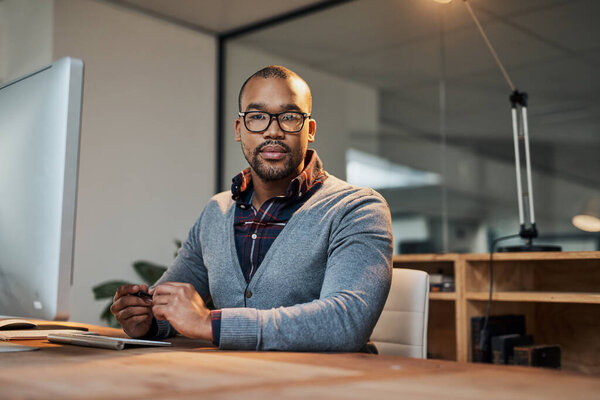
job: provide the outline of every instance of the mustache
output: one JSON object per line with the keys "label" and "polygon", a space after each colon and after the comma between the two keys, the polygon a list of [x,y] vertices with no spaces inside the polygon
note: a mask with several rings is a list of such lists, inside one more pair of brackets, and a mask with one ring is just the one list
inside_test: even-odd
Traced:
{"label": "mustache", "polygon": [[273,140],[269,139],[263,143],[255,149],[255,154],[257,154],[265,147],[270,145],[274,145],[281,146],[287,152],[291,152],[291,148],[286,144],[282,142],[277,140]]}

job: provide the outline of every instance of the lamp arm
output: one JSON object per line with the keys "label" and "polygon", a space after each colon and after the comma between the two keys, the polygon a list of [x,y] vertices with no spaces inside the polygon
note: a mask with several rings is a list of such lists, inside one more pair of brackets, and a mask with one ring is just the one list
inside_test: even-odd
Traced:
{"label": "lamp arm", "polygon": [[519,224],[522,231],[525,227],[524,209],[523,202],[523,198],[521,176],[521,169],[520,160],[518,124],[517,110],[517,106],[513,103],[511,110],[512,117],[513,139],[514,144],[515,162],[515,167],[517,186],[518,206],[519,220]]}
{"label": "lamp arm", "polygon": [[[527,101],[528,97],[527,93],[521,92],[515,90],[510,96],[514,145],[515,157],[515,166],[517,182],[517,188],[519,212],[520,236],[525,239],[530,240],[538,236],[535,220],[534,202],[532,184],[531,162],[529,142],[529,135],[527,113]],[[524,193],[522,188],[519,143],[522,138],[524,142],[526,178],[527,189]],[[530,227],[526,227],[524,215],[524,206],[525,200],[528,204]],[[522,135],[519,130],[518,112],[519,108],[521,113]]]}
{"label": "lamp arm", "polygon": [[531,161],[530,157],[529,136],[528,131],[527,108],[525,104],[521,108],[523,124],[523,128],[524,142],[526,163],[527,183],[527,190],[529,206],[529,210],[530,222],[533,228],[535,225],[534,198],[532,184]]}

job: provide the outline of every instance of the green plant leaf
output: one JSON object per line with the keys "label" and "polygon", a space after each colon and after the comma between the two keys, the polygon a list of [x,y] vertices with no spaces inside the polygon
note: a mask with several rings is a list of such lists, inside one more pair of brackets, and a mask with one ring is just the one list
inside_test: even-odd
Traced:
{"label": "green plant leaf", "polygon": [[113,298],[115,294],[117,289],[121,286],[130,284],[130,282],[117,280],[107,281],[97,285],[93,287],[93,290],[95,299]]}
{"label": "green plant leaf", "polygon": [[149,286],[157,281],[167,269],[166,267],[162,266],[146,261],[138,261],[134,262],[133,266],[135,270]]}
{"label": "green plant leaf", "polygon": [[110,302],[103,311],[101,315],[101,320],[102,318],[106,322],[109,327],[118,328],[120,328],[120,324],[116,321],[116,319],[110,310],[110,308],[112,304],[112,302]]}
{"label": "green plant leaf", "polygon": [[174,257],[177,257],[179,249],[182,247],[182,241],[178,239],[174,239],[174,243],[176,246],[176,250],[174,254]]}
{"label": "green plant leaf", "polygon": [[[149,285],[154,284],[162,275],[167,269],[167,267],[159,265],[146,261],[138,261],[133,263],[133,267],[140,277]],[[93,287],[93,290],[95,299],[113,298],[119,286],[130,284],[130,282],[113,280],[101,283]],[[101,315],[101,319],[105,320],[110,327],[119,327],[118,323],[110,311],[111,302],[103,311]],[[177,250],[181,249],[182,243],[179,239],[174,239],[173,243],[177,246]],[[174,256],[177,257],[177,251]]]}

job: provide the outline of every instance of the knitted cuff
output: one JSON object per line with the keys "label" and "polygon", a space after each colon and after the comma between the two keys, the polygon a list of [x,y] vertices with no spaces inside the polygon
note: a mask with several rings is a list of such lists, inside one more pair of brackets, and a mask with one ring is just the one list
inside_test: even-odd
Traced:
{"label": "knitted cuff", "polygon": [[219,349],[258,350],[258,346],[260,342],[260,322],[258,310],[251,308],[225,308],[221,310],[221,317],[220,338]]}

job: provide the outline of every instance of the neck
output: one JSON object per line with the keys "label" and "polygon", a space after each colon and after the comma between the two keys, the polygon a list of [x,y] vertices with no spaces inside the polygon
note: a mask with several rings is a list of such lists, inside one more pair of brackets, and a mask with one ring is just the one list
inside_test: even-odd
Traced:
{"label": "neck", "polygon": [[254,170],[251,170],[253,186],[254,188],[254,195],[252,201],[252,205],[258,210],[264,202],[271,198],[279,196],[284,196],[288,187],[289,187],[290,182],[302,172],[304,165],[303,162],[299,167],[299,169],[288,176],[279,180],[267,181],[263,180],[256,174]]}

